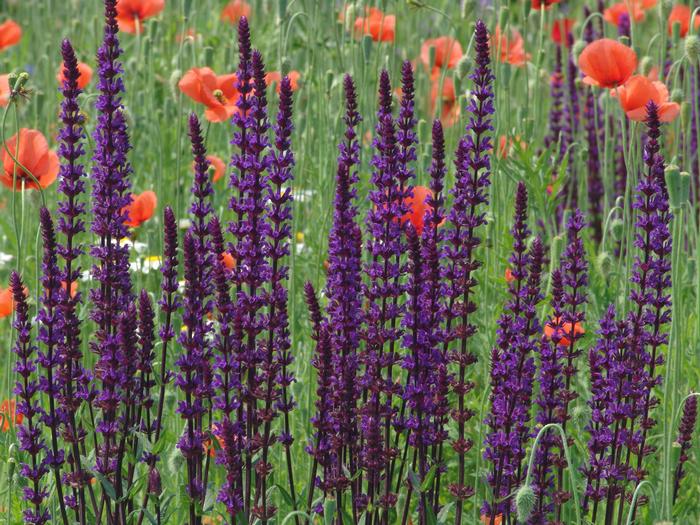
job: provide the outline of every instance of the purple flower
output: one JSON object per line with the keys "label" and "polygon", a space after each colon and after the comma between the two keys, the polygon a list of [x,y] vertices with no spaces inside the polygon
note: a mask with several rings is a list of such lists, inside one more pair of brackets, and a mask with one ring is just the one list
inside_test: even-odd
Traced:
{"label": "purple flower", "polygon": [[486,223],[483,208],[488,201],[487,189],[490,184],[490,153],[492,149],[491,134],[492,130],[491,115],[495,112],[492,85],[494,78],[490,68],[489,35],[485,24],[480,20],[475,25],[475,37],[476,65],[470,77],[474,85],[467,109],[470,119],[465,132],[458,145],[455,162],[456,170],[456,183],[452,191],[453,205],[447,217],[448,226],[445,235],[445,255],[447,261],[443,277],[446,281],[446,346],[455,341],[459,342],[448,355],[451,361],[458,365],[459,372],[452,381],[451,387],[458,399],[458,409],[453,411],[453,417],[458,425],[458,435],[452,445],[459,458],[457,482],[450,486],[450,492],[457,500],[457,520],[461,520],[463,500],[473,492],[465,483],[465,455],[472,445],[465,439],[465,425],[472,415],[464,407],[464,397],[474,386],[465,379],[467,367],[474,363],[476,358],[469,350],[467,342],[476,330],[469,316],[477,309],[470,296],[476,283],[473,274],[481,264],[475,257],[474,251],[481,242],[476,230]]}
{"label": "purple flower", "polygon": [[102,388],[95,398],[94,405],[101,413],[96,422],[96,431],[104,437],[96,452],[96,470],[106,476],[115,473],[117,462],[115,454],[117,450],[118,414],[122,395],[121,390],[128,378],[128,372],[122,369],[123,357],[120,350],[117,313],[125,311],[132,299],[128,247],[118,242],[128,235],[124,208],[130,201],[130,178],[131,168],[126,157],[130,147],[121,98],[124,87],[121,77],[122,67],[118,59],[122,52],[118,43],[115,0],[105,0],[105,17],[104,40],[97,54],[99,80],[97,86],[100,93],[95,104],[99,114],[93,136],[95,143],[92,200],[92,220],[91,230],[100,240],[90,248],[90,256],[95,260],[91,272],[99,286],[90,291],[90,300],[94,306],[90,316],[97,326],[91,347],[98,357],[95,367],[95,376],[101,383]]}
{"label": "purple flower", "polygon": [[344,81],[346,106],[344,139],[339,145],[337,165],[333,223],[329,235],[329,263],[326,293],[328,300],[328,336],[333,358],[333,407],[338,419],[333,422],[337,436],[333,439],[335,464],[330,467],[331,482],[341,491],[348,483],[344,468],[352,474],[359,468],[357,454],[359,446],[357,420],[357,398],[359,391],[357,383],[358,363],[358,351],[363,318],[361,298],[357,292],[361,287],[362,234],[357,223],[356,192],[357,172],[360,146],[357,136],[357,128],[362,120],[357,110],[357,100],[355,86],[351,77],[346,74]]}
{"label": "purple flower", "polygon": [[695,431],[697,416],[697,395],[692,395],[686,399],[683,408],[683,413],[679,427],[678,436],[676,443],[681,447],[679,458],[674,477],[674,482],[673,501],[675,502],[680,486],[680,483],[685,474],[683,467],[689,458],[689,453],[692,446],[692,438]]}
{"label": "purple flower", "polygon": [[488,479],[493,491],[490,500],[483,503],[483,513],[492,519],[498,514],[503,514],[506,521],[512,510],[511,494],[520,483],[523,476],[523,463],[529,432],[530,409],[535,371],[534,354],[540,329],[535,310],[542,297],[540,290],[540,280],[544,254],[541,242],[537,239],[529,252],[527,248],[527,239],[530,233],[527,223],[527,192],[523,182],[518,185],[515,204],[514,222],[511,232],[513,236],[513,252],[509,260],[514,279],[509,285],[509,299],[498,323],[497,345],[492,352],[491,375],[491,409],[486,421],[491,431],[487,436],[484,457],[493,464]]}
{"label": "purple flower", "polygon": [[200,275],[198,266],[197,241],[189,230],[185,235],[183,243],[185,276],[184,308],[182,317],[185,328],[181,333],[178,341],[183,350],[175,362],[180,371],[175,380],[175,385],[183,392],[185,400],[179,402],[177,411],[185,422],[186,427],[177,445],[186,460],[188,480],[187,491],[193,501],[201,497],[204,489],[201,477],[201,466],[203,451],[204,436],[199,422],[206,411],[203,401],[203,373],[205,344],[202,331],[197,329],[203,316],[202,283],[197,279]]}
{"label": "purple flower", "polygon": [[44,501],[49,495],[43,481],[44,476],[48,473],[50,466],[49,453],[42,435],[39,419],[45,415],[37,397],[39,385],[35,378],[36,369],[35,356],[37,348],[32,344],[31,325],[28,306],[23,283],[19,274],[13,271],[10,276],[10,286],[15,307],[15,317],[13,327],[18,335],[12,350],[18,358],[13,370],[18,376],[13,393],[18,396],[17,413],[23,414],[23,422],[17,432],[20,450],[26,453],[30,461],[20,465],[20,475],[26,479],[28,483],[23,492],[23,498],[26,503],[23,513],[25,522],[37,525],[48,523],[51,517]]}

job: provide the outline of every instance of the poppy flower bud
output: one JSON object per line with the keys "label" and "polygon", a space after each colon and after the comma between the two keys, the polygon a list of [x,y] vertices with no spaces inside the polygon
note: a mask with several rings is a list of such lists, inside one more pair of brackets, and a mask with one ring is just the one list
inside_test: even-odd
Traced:
{"label": "poppy flower bud", "polygon": [[684,128],[690,123],[692,116],[691,107],[688,101],[684,101],[681,105],[680,116],[681,114],[681,123]]}
{"label": "poppy flower bud", "polygon": [[519,521],[525,522],[529,519],[537,499],[533,489],[530,485],[523,485],[518,490],[515,497],[516,502],[517,516]]}
{"label": "poppy flower bud", "polygon": [[364,35],[362,39],[362,44],[363,56],[366,64],[368,63],[370,58],[372,46],[372,39],[371,35]]}
{"label": "poppy flower bud", "polygon": [[176,100],[179,92],[178,84],[182,76],[181,70],[177,69],[171,73],[168,83],[173,97]]}
{"label": "poppy flower bud", "polygon": [[618,218],[611,221],[610,228],[610,232],[614,240],[620,241],[622,237],[624,230],[624,225],[623,220]]}
{"label": "poppy flower bud", "polygon": [[690,175],[686,172],[681,172],[678,166],[670,163],[665,169],[665,179],[669,196],[669,204],[672,209],[678,209],[689,199],[690,181]]}
{"label": "poppy flower bud", "polygon": [[700,56],[700,38],[696,35],[688,35],[685,40],[685,55],[691,63],[697,63]]}
{"label": "poppy flower bud", "polygon": [[17,82],[19,75],[18,73],[14,72],[8,74],[8,84],[12,90],[14,87]]}
{"label": "poppy flower bud", "polygon": [[278,16],[279,20],[283,20],[286,16],[288,4],[288,0],[278,0]]}
{"label": "poppy flower bud", "polygon": [[597,257],[595,262],[597,270],[603,277],[607,278],[610,274],[613,268],[613,260],[609,253],[605,252],[601,252]]}
{"label": "poppy flower bud", "polygon": [[161,478],[158,470],[156,467],[152,467],[149,472],[148,479],[148,490],[149,494],[154,495],[160,495],[162,490],[161,482]]}
{"label": "poppy flower bud", "polygon": [[459,61],[457,65],[457,75],[460,80],[466,80],[470,72],[472,67],[472,63],[469,55],[465,54]]}
{"label": "poppy flower bud", "polygon": [[573,55],[576,59],[578,62],[578,58],[581,53],[585,48],[587,44],[584,40],[579,39],[574,42],[572,49]]}
{"label": "poppy flower bud", "polygon": [[684,98],[684,94],[683,90],[676,88],[671,93],[671,101],[679,104],[683,102]]}
{"label": "poppy flower bud", "polygon": [[419,9],[424,8],[426,4],[423,1],[419,0],[407,0],[407,3],[409,7],[415,9]]}
{"label": "poppy flower bud", "polygon": [[291,62],[289,58],[288,57],[284,57],[281,62],[281,74],[283,77],[288,75],[291,69]]}
{"label": "poppy flower bud", "polygon": [[335,75],[334,74],[333,70],[330,69],[326,71],[326,92],[328,93],[330,92],[332,88]]}
{"label": "poppy flower bud", "polygon": [[505,28],[508,22],[509,18],[509,11],[507,6],[503,6],[499,14],[499,27],[501,28]]}
{"label": "poppy flower bud", "polygon": [[345,10],[344,17],[344,29],[350,33],[353,29],[354,24],[358,11],[358,10],[354,3],[350,4]]}
{"label": "poppy flower bud", "polygon": [[652,58],[648,56],[645,56],[641,58],[639,65],[639,70],[642,75],[648,76],[654,66],[654,62]]}

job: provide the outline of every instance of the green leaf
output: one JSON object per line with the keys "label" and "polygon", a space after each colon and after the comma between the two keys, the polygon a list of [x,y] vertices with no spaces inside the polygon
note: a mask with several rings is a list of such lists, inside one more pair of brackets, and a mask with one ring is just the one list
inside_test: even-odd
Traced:
{"label": "green leaf", "polygon": [[437,470],[437,465],[433,465],[428,472],[422,482],[420,486],[420,492],[423,493],[427,492],[430,488],[435,478]]}
{"label": "green leaf", "polygon": [[105,477],[99,472],[95,472],[94,475],[100,482],[106,494],[113,500],[117,500],[115,488],[112,483]]}
{"label": "green leaf", "polygon": [[324,525],[333,525],[336,509],[336,500],[328,498],[324,503]]}

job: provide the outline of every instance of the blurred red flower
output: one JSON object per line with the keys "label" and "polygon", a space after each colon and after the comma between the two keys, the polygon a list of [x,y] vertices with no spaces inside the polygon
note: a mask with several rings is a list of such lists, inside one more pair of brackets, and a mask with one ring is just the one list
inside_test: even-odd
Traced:
{"label": "blurred red flower", "polygon": [[[675,23],[679,23],[680,27],[679,33],[681,37],[685,37],[690,27],[690,21],[692,14],[691,10],[687,5],[679,4],[673,7],[669,15],[668,24],[668,34],[673,35],[673,26]],[[695,17],[694,25],[695,29],[700,28],[700,16]]]}
{"label": "blurred red flower", "polygon": [[251,8],[249,4],[243,0],[231,0],[221,11],[220,19],[233,24],[237,24],[240,19],[245,16],[246,18],[250,17],[251,12]]}
{"label": "blurred red flower", "polygon": [[[269,86],[274,83],[276,92],[279,93],[280,91],[281,73],[277,71],[273,71],[267,73],[265,77],[266,84]],[[300,78],[300,74],[297,70],[292,70],[286,75],[289,77],[292,89],[295,92],[298,88],[298,83]]]}
{"label": "blurred red flower", "polygon": [[427,71],[431,68],[430,60],[431,48],[434,48],[435,54],[433,69],[440,69],[444,68],[451,69],[456,66],[463,55],[462,47],[458,41],[448,36],[441,36],[436,38],[425,40],[421,46],[420,59]]}
{"label": "blurred red flower", "polygon": [[138,227],[153,216],[157,205],[157,196],[153,191],[147,190],[140,194],[131,194],[131,203],[122,210],[127,213],[127,219],[124,223],[130,227]]}
{"label": "blurred red flower", "polygon": [[0,420],[2,421],[2,425],[0,428],[3,432],[8,432],[11,427],[22,424],[23,418],[22,414],[16,412],[16,399],[4,399],[0,405]]}
{"label": "blurred red flower", "polygon": [[376,8],[367,8],[366,12],[364,17],[357,17],[354,23],[354,35],[359,38],[364,35],[369,35],[376,42],[393,42],[395,37],[395,24],[396,20],[394,15],[386,15],[380,10]]}
{"label": "blurred red flower", "polygon": [[568,45],[568,36],[571,32],[575,24],[575,20],[567,18],[562,18],[555,21],[552,26],[551,34],[551,38],[553,42],[559,45]]}
{"label": "blurred red flower", "polygon": [[[0,175],[0,182],[9,188],[13,189],[13,176],[16,176],[16,190],[21,191],[23,182],[26,189],[32,189],[45,188],[55,181],[59,168],[59,161],[55,152],[50,150],[46,139],[40,131],[32,129],[21,128],[19,132],[19,152],[17,152],[17,133],[6,141],[7,149],[0,145],[0,162],[2,162],[2,171]],[[12,156],[17,158],[19,165],[14,162]],[[11,157],[7,150],[13,153]]]}
{"label": "blurred red flower", "polygon": [[[93,72],[92,68],[83,62],[79,62],[78,65],[79,74],[78,81],[78,87],[83,90],[91,81]],[[64,71],[64,65],[62,62],[57,73],[56,78],[60,86],[62,86],[65,80]]]}
{"label": "blurred red flower", "polygon": [[13,46],[20,42],[22,34],[22,28],[15,22],[11,18],[0,24],[0,51]]}
{"label": "blurred red flower", "polygon": [[530,54],[525,52],[524,45],[524,41],[520,33],[514,29],[510,29],[510,36],[502,34],[499,26],[497,26],[491,38],[491,46],[499,56],[501,62],[510,64],[516,66],[522,66],[531,58]]}
{"label": "blurred red flower", "polygon": [[143,20],[156,15],[164,9],[165,0],[118,0],[116,5],[117,15],[117,19],[120,30],[129,33],[140,33]]}

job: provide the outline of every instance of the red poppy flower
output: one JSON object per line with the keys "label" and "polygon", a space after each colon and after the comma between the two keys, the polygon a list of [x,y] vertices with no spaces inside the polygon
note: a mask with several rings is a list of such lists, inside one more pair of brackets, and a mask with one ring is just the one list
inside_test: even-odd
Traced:
{"label": "red poppy flower", "polygon": [[[480,520],[483,524],[487,525],[491,525],[491,517],[488,515],[480,515]],[[502,514],[497,514],[499,515],[496,515],[494,520],[493,525],[502,525]],[[535,0],[533,0],[534,3]]]}
{"label": "red poppy flower", "polygon": [[13,46],[20,42],[22,34],[22,28],[15,22],[11,18],[0,24],[0,51]]}
{"label": "red poppy flower", "polygon": [[152,191],[148,190],[138,195],[133,193],[131,196],[131,203],[122,210],[127,213],[127,219],[124,223],[130,227],[138,227],[153,216],[157,205],[157,195]]}
{"label": "red poppy flower", "polygon": [[12,426],[21,425],[23,420],[23,415],[16,412],[16,400],[12,399],[5,399],[0,404],[0,420],[2,421],[1,432],[8,432]]}
{"label": "red poppy flower", "polygon": [[[681,37],[685,37],[690,27],[690,21],[692,14],[691,10],[687,5],[679,4],[673,7],[669,15],[668,24],[668,31],[669,35],[673,35],[673,25],[678,22],[680,26],[679,31]],[[696,30],[700,27],[700,16],[695,16],[694,26]]]}
{"label": "red poppy flower", "polygon": [[[275,89],[278,94],[280,91],[281,73],[277,71],[273,71],[267,73],[265,77],[266,84],[269,86],[274,83],[276,85]],[[298,85],[300,77],[300,73],[295,70],[291,70],[287,75],[291,83],[292,91],[296,91],[298,89]]]}
{"label": "red poppy flower", "polygon": [[459,120],[460,108],[457,98],[453,79],[450,77],[445,77],[442,81],[442,93],[438,95],[440,88],[440,78],[436,78],[432,81],[430,105],[431,114],[435,114],[436,105],[439,101],[441,106],[440,117],[442,124],[446,127],[451,127]]}
{"label": "red poppy flower", "polygon": [[429,39],[424,41],[421,47],[420,58],[426,69],[430,69],[430,52],[431,48],[435,48],[435,61],[432,67],[438,70],[444,68],[451,69],[455,67],[463,56],[462,47],[458,41],[448,36],[443,36],[433,39]]}
{"label": "red poppy flower", "polygon": [[10,288],[4,289],[0,288],[0,319],[11,315],[14,309],[13,298],[12,292]]}
{"label": "red poppy flower", "polygon": [[680,105],[674,102],[669,102],[669,93],[667,88],[662,82],[650,80],[648,77],[640,75],[634,75],[624,85],[614,90],[612,94],[617,97],[623,110],[630,119],[635,121],[642,122],[646,119],[646,105],[652,99],[658,107],[658,111],[659,117],[662,122],[669,122],[675,119],[680,113]]}
{"label": "red poppy flower", "polygon": [[120,30],[129,33],[140,33],[143,20],[156,15],[164,9],[165,0],[118,0],[116,5],[118,25]]}
{"label": "red poppy flower", "polygon": [[354,23],[354,36],[359,37],[366,35],[371,36],[372,40],[376,42],[393,42],[395,37],[395,24],[396,20],[394,15],[386,15],[380,10],[376,8],[368,8],[365,17],[357,17]]}
{"label": "red poppy flower", "polygon": [[232,0],[222,9],[220,17],[221,20],[233,24],[237,24],[240,19],[245,16],[246,18],[250,17],[251,12],[251,8],[249,4],[243,0]]}
{"label": "red poppy flower", "polygon": [[525,149],[528,145],[518,136],[512,137],[508,137],[505,135],[501,135],[499,138],[498,155],[501,158],[505,158],[512,153],[513,149],[517,143],[520,149]]}
{"label": "red poppy flower", "polygon": [[499,26],[497,26],[491,38],[491,48],[496,50],[500,57],[501,62],[510,64],[516,66],[522,66],[530,59],[531,55],[524,50],[524,41],[520,33],[516,29],[511,29],[510,36],[502,34]]}
{"label": "red poppy flower", "polygon": [[222,260],[226,268],[230,270],[234,269],[236,266],[236,261],[234,257],[229,253],[228,252],[224,252],[221,254]]}
{"label": "red poppy flower", "polygon": [[551,6],[560,2],[560,0],[531,0],[531,5],[532,9],[540,10],[543,5],[545,9],[549,9]]}
{"label": "red poppy flower", "polygon": [[580,69],[585,75],[583,81],[588,84],[608,88],[613,88],[624,84],[633,73],[637,65],[637,57],[635,51],[615,40],[604,38],[595,41],[587,45],[579,56],[578,63]]}
{"label": "red poppy flower", "polygon": [[410,209],[400,220],[403,225],[406,221],[410,221],[417,233],[421,236],[424,226],[424,222],[426,213],[433,208],[427,203],[427,199],[432,196],[432,191],[428,188],[424,186],[413,186],[413,194],[411,197],[407,197],[404,202]]}
{"label": "red poppy flower", "polygon": [[[93,71],[91,67],[84,63],[80,62],[78,64],[79,77],[78,75],[78,87],[83,90],[90,82],[92,77]],[[61,63],[56,76],[59,86],[63,86],[65,80],[64,71],[64,65],[65,64]]]}
{"label": "red poppy flower", "polygon": [[567,18],[564,18],[557,20],[553,23],[551,33],[551,38],[553,42],[559,45],[568,45],[568,36],[571,32],[575,24],[575,20]]}
{"label": "red poppy flower", "polygon": [[[37,130],[21,128],[19,132],[19,154],[16,147],[17,135],[13,135],[6,143],[7,147],[12,154],[29,173],[16,164],[4,146],[0,146],[0,162],[2,162],[2,171],[0,175],[0,182],[9,188],[13,189],[13,176],[16,176],[16,190],[20,191],[24,182],[24,188],[29,189],[45,188],[55,181],[59,168],[59,161],[56,152],[49,150],[47,141],[43,134]],[[38,181],[38,185],[32,177]]]}
{"label": "red poppy flower", "polygon": [[645,17],[645,12],[640,2],[623,0],[615,4],[604,10],[603,16],[606,21],[616,26],[619,26],[621,15],[627,15],[631,21],[639,22],[643,21]]}
{"label": "red poppy flower", "polygon": [[211,122],[220,122],[230,119],[236,110],[235,104],[238,98],[239,94],[235,86],[236,82],[236,74],[231,74],[218,76],[208,67],[190,69],[178,83],[179,89],[185,94],[197,102],[204,104],[207,108],[205,112],[205,118]]}
{"label": "red poppy flower", "polygon": [[506,267],[504,276],[507,283],[510,283],[514,281],[515,279],[510,268],[507,268]]}
{"label": "red poppy flower", "polygon": [[[210,163],[210,171],[212,171],[212,182],[216,182],[225,176],[226,166],[223,160],[217,156],[213,155],[207,155],[207,159]],[[194,168],[194,162],[192,166]]]}
{"label": "red poppy flower", "polygon": [[4,75],[0,75],[0,107],[4,107],[8,104],[11,92],[11,89],[9,83],[9,73]]}
{"label": "red poppy flower", "polygon": [[[568,336],[572,334],[572,327],[570,322],[565,322],[560,325],[559,318],[555,317],[552,321],[546,323],[544,329],[544,336],[551,340],[555,333],[560,338],[558,344],[560,346],[570,346],[571,342]],[[573,334],[574,338],[585,333],[583,326],[577,322],[573,328]]]}
{"label": "red poppy flower", "polygon": [[[70,296],[71,298],[75,297],[76,294],[78,289],[78,283],[77,281],[73,281],[71,282],[70,291]],[[64,291],[68,288],[67,287],[66,281],[61,281],[61,287]]]}

